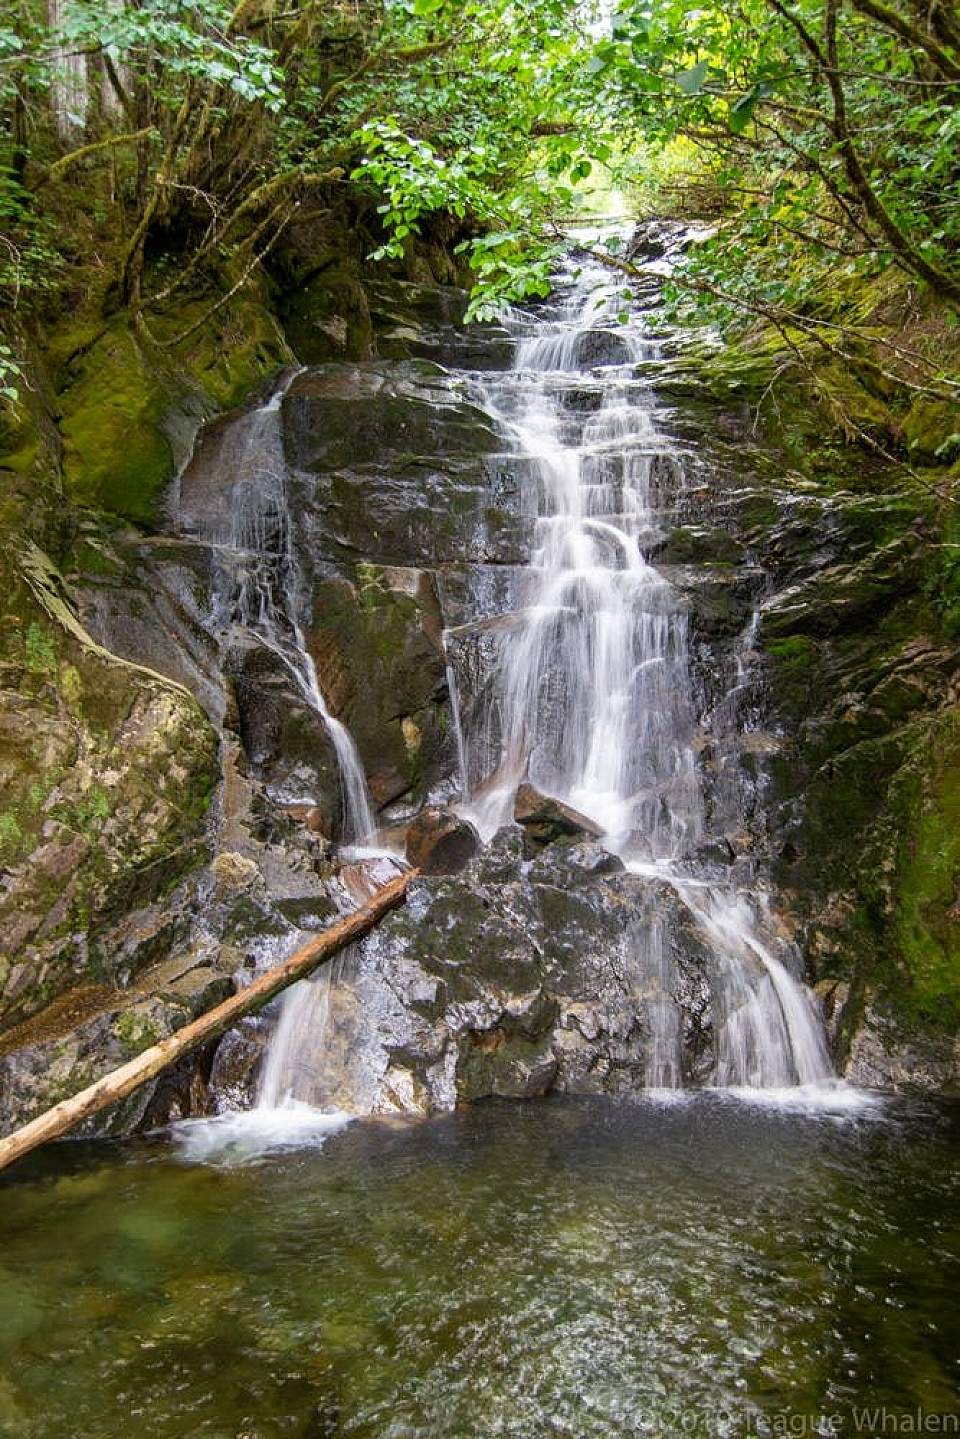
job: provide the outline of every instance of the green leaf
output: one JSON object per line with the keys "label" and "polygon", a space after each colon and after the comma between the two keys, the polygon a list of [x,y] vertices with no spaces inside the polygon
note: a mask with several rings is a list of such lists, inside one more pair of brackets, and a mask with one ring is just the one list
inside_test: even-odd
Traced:
{"label": "green leaf", "polygon": [[685,95],[696,95],[701,91],[709,69],[709,62],[705,60],[676,75],[674,80]]}
{"label": "green leaf", "polygon": [[756,88],[753,88],[737,100],[730,110],[728,119],[730,131],[735,134],[739,134],[743,132],[752,119],[755,106],[758,99]]}

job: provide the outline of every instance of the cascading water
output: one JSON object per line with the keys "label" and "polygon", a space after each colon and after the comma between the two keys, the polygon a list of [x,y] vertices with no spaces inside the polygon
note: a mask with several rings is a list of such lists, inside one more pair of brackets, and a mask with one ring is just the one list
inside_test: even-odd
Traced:
{"label": "cascading water", "polygon": [[343,796],[343,838],[356,844],[370,837],[375,827],[363,766],[349,730],[329,711],[300,623],[302,578],[292,539],[280,411],[285,392],[298,373],[291,372],[265,403],[234,420],[221,445],[220,465],[230,478],[233,500],[227,525],[220,519],[200,526],[201,537],[216,544],[231,573],[230,593],[225,608],[232,623],[249,631],[284,664],[309,707],[321,718],[337,756]]}
{"label": "cascading water", "polygon": [[[348,728],[329,711],[300,622],[303,581],[292,538],[281,421],[282,399],[298,371],[289,373],[265,403],[233,419],[220,441],[217,469],[230,481],[232,503],[226,525],[220,517],[193,516],[199,537],[215,547],[225,579],[220,585],[223,622],[251,633],[283,663],[310,709],[323,721],[338,762],[343,802],[342,841],[353,852],[374,834],[375,822],[362,763]],[[352,1117],[327,1104],[323,1085],[311,1067],[311,1057],[323,1052],[332,985],[342,977],[350,955],[345,953],[318,977],[295,985],[285,993],[259,1086],[255,1110],[242,1114],[230,1111],[211,1121],[187,1122],[179,1128],[185,1148],[194,1158],[236,1149],[244,1156],[291,1142],[321,1142]]]}
{"label": "cascading water", "polygon": [[[636,872],[671,884],[710,941],[716,957],[712,994],[717,1057],[713,1079],[718,1085],[775,1088],[826,1081],[833,1073],[814,1000],[772,952],[758,899],[703,879],[695,856],[715,836],[708,821],[731,804],[730,758],[757,618],[737,649],[736,673],[728,698],[714,711],[712,739],[724,784],[709,794],[696,750],[701,737],[688,646],[688,620],[682,595],[650,561],[664,512],[683,484],[683,456],[658,427],[652,392],[637,370],[658,360],[659,343],[615,322],[617,290],[599,264],[587,263],[566,275],[567,299],[554,320],[512,319],[519,336],[513,371],[483,385],[484,401],[501,425],[526,476],[520,510],[532,526],[532,557],[518,584],[516,610],[501,623],[499,660],[472,726],[459,736],[466,793],[462,808],[487,838],[510,819],[516,786],[525,779],[601,824],[607,843]],[[680,1029],[678,1008],[671,998],[664,935],[658,927],[645,935],[639,983],[651,1036],[647,1081],[652,1088],[680,1084]]]}
{"label": "cascading water", "polygon": [[[465,621],[448,632],[448,680],[466,813],[487,840],[511,818],[516,790],[524,779],[590,817],[644,891],[620,949],[622,1023],[643,1033],[632,1081],[654,1090],[680,1090],[690,1075],[726,1089],[801,1093],[833,1077],[816,1003],[789,970],[791,948],[778,933],[750,861],[741,849],[735,877],[716,858],[746,819],[742,729],[751,722],[752,664],[759,622],[757,611],[732,647],[722,695],[710,707],[694,679],[687,598],[653,559],[677,517],[690,459],[668,436],[651,387],[662,355],[659,341],[614,320],[615,288],[599,264],[570,265],[556,310],[511,317],[518,343],[511,372],[451,379],[477,394],[509,443],[505,472],[519,478],[519,519],[530,539],[528,563],[495,571],[479,565]],[[325,1136],[353,1114],[451,1103],[462,1052],[447,1042],[444,1024],[467,1024],[466,1056],[489,1021],[486,998],[434,1021],[420,1012],[440,991],[429,973],[418,971],[401,942],[381,954],[375,941],[285,995],[262,1072],[254,1111],[211,1121],[220,1134],[189,1127],[189,1143],[214,1150],[237,1139],[242,1153]],[[291,535],[279,409],[282,392],[235,424],[227,457],[235,499],[228,531],[216,535],[234,575],[228,616],[276,653],[330,731],[340,757],[350,840],[373,829],[365,785],[352,740],[327,711],[301,631],[302,583]],[[697,932],[711,1037],[710,1074],[690,1070],[690,1009],[683,926]],[[559,1043],[577,1042],[575,1019],[566,1022]],[[610,981],[596,969],[597,993]]]}

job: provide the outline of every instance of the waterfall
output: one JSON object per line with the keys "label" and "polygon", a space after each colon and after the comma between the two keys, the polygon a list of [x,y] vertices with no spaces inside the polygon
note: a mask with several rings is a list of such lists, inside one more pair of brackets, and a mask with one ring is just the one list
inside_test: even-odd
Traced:
{"label": "waterfall", "polygon": [[283,663],[310,709],[319,716],[330,738],[338,763],[343,799],[343,838],[359,844],[373,833],[375,824],[363,767],[355,744],[346,726],[332,714],[323,695],[299,618],[303,608],[303,578],[292,538],[281,417],[282,398],[298,372],[290,372],[264,404],[235,418],[221,443],[219,463],[230,479],[232,501],[227,522],[219,515],[201,526],[201,535],[216,544],[231,559],[232,589],[226,607],[231,622],[250,632]]}
{"label": "waterfall", "polygon": [[[790,970],[797,957],[767,908],[756,864],[744,854],[728,872],[717,859],[759,804],[742,768],[743,730],[756,721],[749,702],[760,612],[755,611],[728,653],[722,695],[709,706],[694,677],[689,600],[654,559],[684,500],[690,456],[667,435],[652,386],[662,349],[635,312],[630,327],[617,322],[620,298],[602,266],[571,261],[559,281],[560,299],[538,313],[509,316],[517,341],[512,371],[459,377],[497,422],[519,483],[519,522],[529,542],[529,559],[501,577],[479,579],[476,618],[446,629],[447,673],[463,810],[487,840],[511,820],[517,787],[526,780],[594,820],[629,872],[651,885],[651,904],[625,937],[624,1001],[638,1016],[643,1083],[651,1090],[678,1090],[685,1083],[685,936],[699,932],[702,992],[712,1028],[712,1084],[721,1088],[795,1092],[833,1078],[816,1002]],[[419,1070],[405,1068],[404,1043],[429,1046],[370,947],[358,947],[321,974],[290,989],[283,999],[260,1078],[256,1108],[246,1116],[220,1116],[226,1135],[322,1138],[352,1114],[419,1107]],[[232,477],[230,524],[213,537],[231,555],[230,623],[242,626],[277,655],[331,734],[340,761],[349,843],[374,828],[363,772],[350,735],[328,711],[301,628],[304,583],[293,543],[280,419],[283,386],[267,403],[235,421],[221,443],[220,463]],[[453,1094],[453,1047],[438,1060],[429,1083]],[[458,667],[459,645],[476,639],[468,680]],[[340,906],[350,903],[348,866]]]}
{"label": "waterfall", "polygon": [[328,1034],[332,991],[343,975],[344,955],[340,954],[317,975],[295,987],[285,997],[278,1023],[272,1037],[260,1080],[257,1107],[261,1110],[277,1109],[296,1101],[323,1104],[327,1096],[319,1063],[324,1053]]}
{"label": "waterfall", "polygon": [[[634,872],[669,882],[709,941],[715,956],[713,1003],[717,1056],[714,1080],[719,1085],[771,1088],[820,1083],[833,1073],[814,1000],[776,955],[766,937],[760,901],[701,878],[696,853],[722,834],[715,819],[736,804],[737,732],[758,620],[756,614],[739,641],[729,694],[714,712],[712,737],[721,783],[710,793],[698,756],[704,740],[689,655],[687,606],[682,595],[649,559],[684,482],[684,455],[660,429],[654,394],[639,373],[657,365],[660,342],[618,322],[619,290],[599,263],[571,263],[561,282],[567,296],[548,319],[510,316],[518,341],[513,371],[483,382],[483,401],[496,418],[524,477],[520,515],[530,527],[531,555],[518,586],[516,610],[499,625],[499,659],[471,727],[462,732],[462,708],[455,697],[464,786],[463,809],[487,839],[510,818],[517,785],[525,779],[600,823],[608,844]],[[642,990],[651,1038],[646,1081],[653,1087],[680,1084],[678,1009],[671,998],[667,938],[657,926],[646,935]]]}
{"label": "waterfall", "polygon": [[[337,756],[343,802],[342,838],[348,851],[382,856],[384,851],[356,849],[373,835],[376,827],[362,762],[349,730],[328,708],[299,617],[305,608],[304,580],[293,541],[281,415],[283,397],[299,371],[288,372],[266,402],[232,419],[219,437],[214,464],[217,482],[212,503],[196,499],[184,508],[179,480],[173,503],[182,520],[215,549],[229,579],[220,587],[221,624],[246,630],[281,661],[308,706],[321,719]],[[352,954],[347,950],[314,977],[294,985],[283,996],[252,1112],[226,1112],[209,1121],[186,1121],[177,1127],[185,1152],[196,1159],[235,1154],[245,1159],[287,1144],[322,1143],[352,1118],[329,1101],[330,1084],[322,1072],[332,994],[344,978]],[[224,519],[223,484],[229,485],[229,511]]]}

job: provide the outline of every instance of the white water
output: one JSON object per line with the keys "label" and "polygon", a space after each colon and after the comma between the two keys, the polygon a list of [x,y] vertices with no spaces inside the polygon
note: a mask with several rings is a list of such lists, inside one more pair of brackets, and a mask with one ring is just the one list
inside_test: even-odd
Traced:
{"label": "white water", "polygon": [[[498,420],[525,477],[520,507],[532,526],[533,549],[513,614],[500,625],[499,664],[471,732],[461,730],[459,697],[454,694],[464,787],[463,809],[486,838],[511,819],[516,788],[524,778],[600,823],[609,846],[637,873],[669,882],[709,940],[716,960],[712,992],[716,1055],[714,1084],[775,1090],[823,1084],[834,1076],[816,1003],[782,961],[760,898],[703,878],[696,854],[712,837],[706,815],[723,816],[736,806],[737,732],[757,628],[756,615],[737,646],[730,691],[712,718],[718,792],[708,794],[698,756],[704,723],[695,701],[684,598],[647,558],[684,480],[684,456],[659,429],[651,391],[635,376],[658,358],[660,348],[633,325],[617,326],[618,287],[598,264],[588,263],[567,278],[567,299],[554,320],[532,322],[512,317],[519,336],[514,372],[484,384],[484,402]],[[681,1084],[681,1023],[668,935],[659,921],[648,930],[637,958],[638,984],[650,1033],[646,1080],[650,1088],[669,1089]]]}
{"label": "white water", "polygon": [[[376,829],[363,767],[355,744],[346,726],[329,711],[299,617],[304,607],[303,580],[292,539],[281,421],[282,398],[297,372],[288,375],[264,404],[237,417],[221,438],[216,464],[231,488],[230,522],[199,523],[200,536],[215,544],[230,576],[225,602],[227,622],[251,633],[282,662],[307,705],[321,719],[337,755],[343,803],[342,840],[354,855],[383,853],[362,847]],[[286,1146],[320,1145],[353,1117],[327,1105],[316,1077],[305,1072],[306,1056],[323,1048],[332,975],[328,966],[317,978],[295,985],[283,995],[277,1027],[271,1039],[255,1109],[175,1124],[174,1133],[187,1159],[245,1162]],[[338,976],[345,961],[337,961]]]}
{"label": "white water", "polygon": [[[484,402],[498,420],[525,479],[521,504],[534,544],[509,613],[485,620],[502,648],[486,700],[465,718],[453,663],[448,670],[466,812],[488,838],[511,817],[515,789],[524,777],[600,822],[608,844],[636,874],[670,885],[709,943],[715,1062],[710,1082],[733,1097],[760,1096],[767,1102],[842,1109],[846,1092],[835,1083],[816,1003],[783,961],[791,954],[765,909],[762,895],[717,882],[697,855],[741,817],[739,730],[746,714],[758,620],[756,613],[733,648],[727,692],[708,717],[698,704],[690,662],[687,611],[681,595],[648,558],[684,482],[684,455],[662,434],[650,390],[636,378],[636,365],[657,360],[657,343],[614,323],[612,286],[604,272],[590,265],[570,289],[558,319],[513,318],[520,335],[514,371],[484,382]],[[254,1112],[178,1128],[190,1158],[248,1158],[288,1144],[318,1143],[371,1105],[362,1090],[364,1015],[331,1011],[332,1002],[358,1007],[350,957],[286,993],[268,1051]],[[349,840],[361,840],[374,829],[363,773],[350,735],[328,712],[299,624],[301,583],[291,538],[276,398],[244,418],[238,458],[244,476],[228,542],[242,558],[235,615],[281,658],[329,730],[340,760]],[[654,1096],[677,1094],[683,1087],[684,1024],[669,909],[662,909],[635,942],[633,983],[648,1030],[644,1082]],[[707,728],[715,762],[708,786],[700,758]],[[598,336],[610,353],[590,355]]]}
{"label": "white water", "polygon": [[343,1129],[353,1117],[336,1111],[324,1112],[302,1102],[291,1100],[276,1108],[261,1106],[249,1111],[231,1111],[215,1117],[183,1120],[170,1127],[184,1160],[193,1163],[214,1162],[225,1165],[247,1163],[282,1149],[322,1146],[329,1137]]}
{"label": "white water", "polygon": [[300,623],[302,578],[292,541],[280,412],[283,397],[296,372],[280,385],[265,404],[237,418],[228,437],[229,449],[220,460],[230,464],[234,503],[228,532],[216,536],[219,543],[236,554],[236,589],[233,598],[233,621],[251,632],[282,661],[310,708],[320,717],[328,733],[338,761],[343,797],[343,837],[347,842],[362,843],[376,828],[363,768],[355,743],[346,726],[329,711]]}

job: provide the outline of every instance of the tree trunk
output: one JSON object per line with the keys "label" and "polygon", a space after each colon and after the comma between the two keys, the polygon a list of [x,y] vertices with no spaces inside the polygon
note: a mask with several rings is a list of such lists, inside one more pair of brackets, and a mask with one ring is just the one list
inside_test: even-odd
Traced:
{"label": "tree trunk", "polygon": [[[86,57],[70,45],[56,43],[53,53],[53,68],[49,92],[49,103],[54,114],[58,134],[62,140],[68,141],[83,129],[89,100],[89,77]],[[47,24],[55,36],[59,33],[65,7],[64,0],[47,0]]]}
{"label": "tree trunk", "polygon": [[298,949],[292,956],[207,1013],[69,1099],[62,1102],[0,1141],[0,1171],[43,1143],[66,1134],[80,1122],[131,1093],[189,1051],[227,1029],[245,1015],[257,1009],[293,983],[309,975],[319,964],[371,930],[385,915],[403,902],[409,885],[419,872],[413,869],[380,888],[363,906]]}

